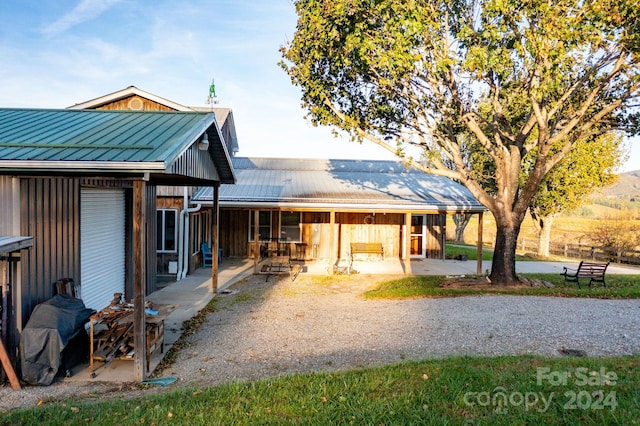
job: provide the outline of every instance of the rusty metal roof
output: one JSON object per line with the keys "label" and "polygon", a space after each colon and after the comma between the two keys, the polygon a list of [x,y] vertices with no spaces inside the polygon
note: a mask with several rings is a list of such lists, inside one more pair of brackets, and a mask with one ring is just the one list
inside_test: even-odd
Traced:
{"label": "rusty metal roof", "polygon": [[182,157],[202,136],[206,130],[210,142],[208,152],[217,170],[206,172],[210,176],[219,173],[221,183],[233,183],[234,176],[232,167],[213,114],[201,112],[148,112],[90,110],[0,109],[0,170],[11,171],[89,170],[94,171],[162,173],[189,174],[176,171],[175,165],[184,161]]}
{"label": "rusty metal roof", "polygon": [[[472,196],[468,189],[448,178],[429,174],[413,169],[407,170],[401,162],[388,161],[257,158],[236,157],[231,160],[237,177],[237,185],[221,187],[219,197],[221,207],[278,208],[324,208],[397,211],[401,210],[438,212],[455,211],[480,212],[487,209]],[[201,188],[193,196],[193,203],[210,203],[212,199],[212,188]]]}

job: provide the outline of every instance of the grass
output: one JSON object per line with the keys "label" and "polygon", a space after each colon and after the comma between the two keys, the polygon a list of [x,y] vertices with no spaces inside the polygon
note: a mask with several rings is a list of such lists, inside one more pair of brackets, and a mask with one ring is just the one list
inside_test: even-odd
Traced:
{"label": "grass", "polygon": [[100,398],[95,401],[73,400],[27,409],[9,411],[0,417],[0,425],[31,424],[64,425],[162,425],[166,424],[187,425],[289,425],[293,424],[316,425],[347,424],[364,425],[440,425],[444,424],[503,425],[569,425],[638,424],[640,420],[638,373],[640,369],[640,356],[597,358],[547,358],[527,356],[518,357],[509,356],[496,358],[458,357],[428,360],[346,372],[299,374],[245,383],[233,383],[207,388],[193,388],[163,392],[134,399],[120,400]]}
{"label": "grass", "polygon": [[468,288],[460,289],[440,287],[445,277],[441,276],[418,276],[402,278],[385,282],[381,284],[376,288],[365,293],[365,297],[372,298],[387,298],[391,299],[419,297],[450,297],[470,295],[491,294],[531,295],[546,296],[602,298],[607,299],[631,299],[640,298],[640,275],[607,275],[606,279],[607,287],[600,285],[589,287],[584,282],[580,290],[575,284],[565,283],[563,277],[558,274],[521,274],[526,278],[547,281],[553,284],[554,288],[538,287],[514,288],[507,287],[503,288],[481,289]]}

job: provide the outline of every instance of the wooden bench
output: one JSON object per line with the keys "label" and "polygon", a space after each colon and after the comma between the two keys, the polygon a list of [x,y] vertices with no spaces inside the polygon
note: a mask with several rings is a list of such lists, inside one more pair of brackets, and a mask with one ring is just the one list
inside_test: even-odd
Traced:
{"label": "wooden bench", "polygon": [[379,255],[381,260],[384,258],[384,254],[383,247],[382,243],[377,243],[350,243],[350,255],[352,263],[354,254],[375,254]]}
{"label": "wooden bench", "polygon": [[605,273],[609,263],[601,263],[581,261],[577,269],[575,269],[564,267],[564,271],[560,274],[564,276],[566,282],[575,282],[580,289],[580,278],[589,279],[589,288],[592,283],[596,283],[601,282],[605,288],[606,287],[605,278]]}

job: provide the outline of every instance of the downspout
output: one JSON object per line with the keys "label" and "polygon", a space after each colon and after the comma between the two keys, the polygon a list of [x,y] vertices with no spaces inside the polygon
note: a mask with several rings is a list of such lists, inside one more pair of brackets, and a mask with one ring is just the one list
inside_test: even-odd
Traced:
{"label": "downspout", "polygon": [[[186,277],[189,263],[188,260],[189,252],[188,248],[189,234],[189,213],[196,212],[201,209],[201,205],[199,203],[197,206],[192,208],[186,207],[180,211],[179,235],[180,234],[178,246],[178,271],[176,281],[178,281]],[[188,188],[184,186],[184,194],[183,205],[188,207]]]}

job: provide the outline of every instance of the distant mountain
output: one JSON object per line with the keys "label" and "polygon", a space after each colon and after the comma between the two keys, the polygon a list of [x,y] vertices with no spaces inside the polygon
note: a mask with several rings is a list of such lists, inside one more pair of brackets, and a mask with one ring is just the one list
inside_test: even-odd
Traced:
{"label": "distant mountain", "polygon": [[597,191],[596,196],[601,197],[630,198],[640,198],[640,170],[620,173],[618,182],[614,184]]}

